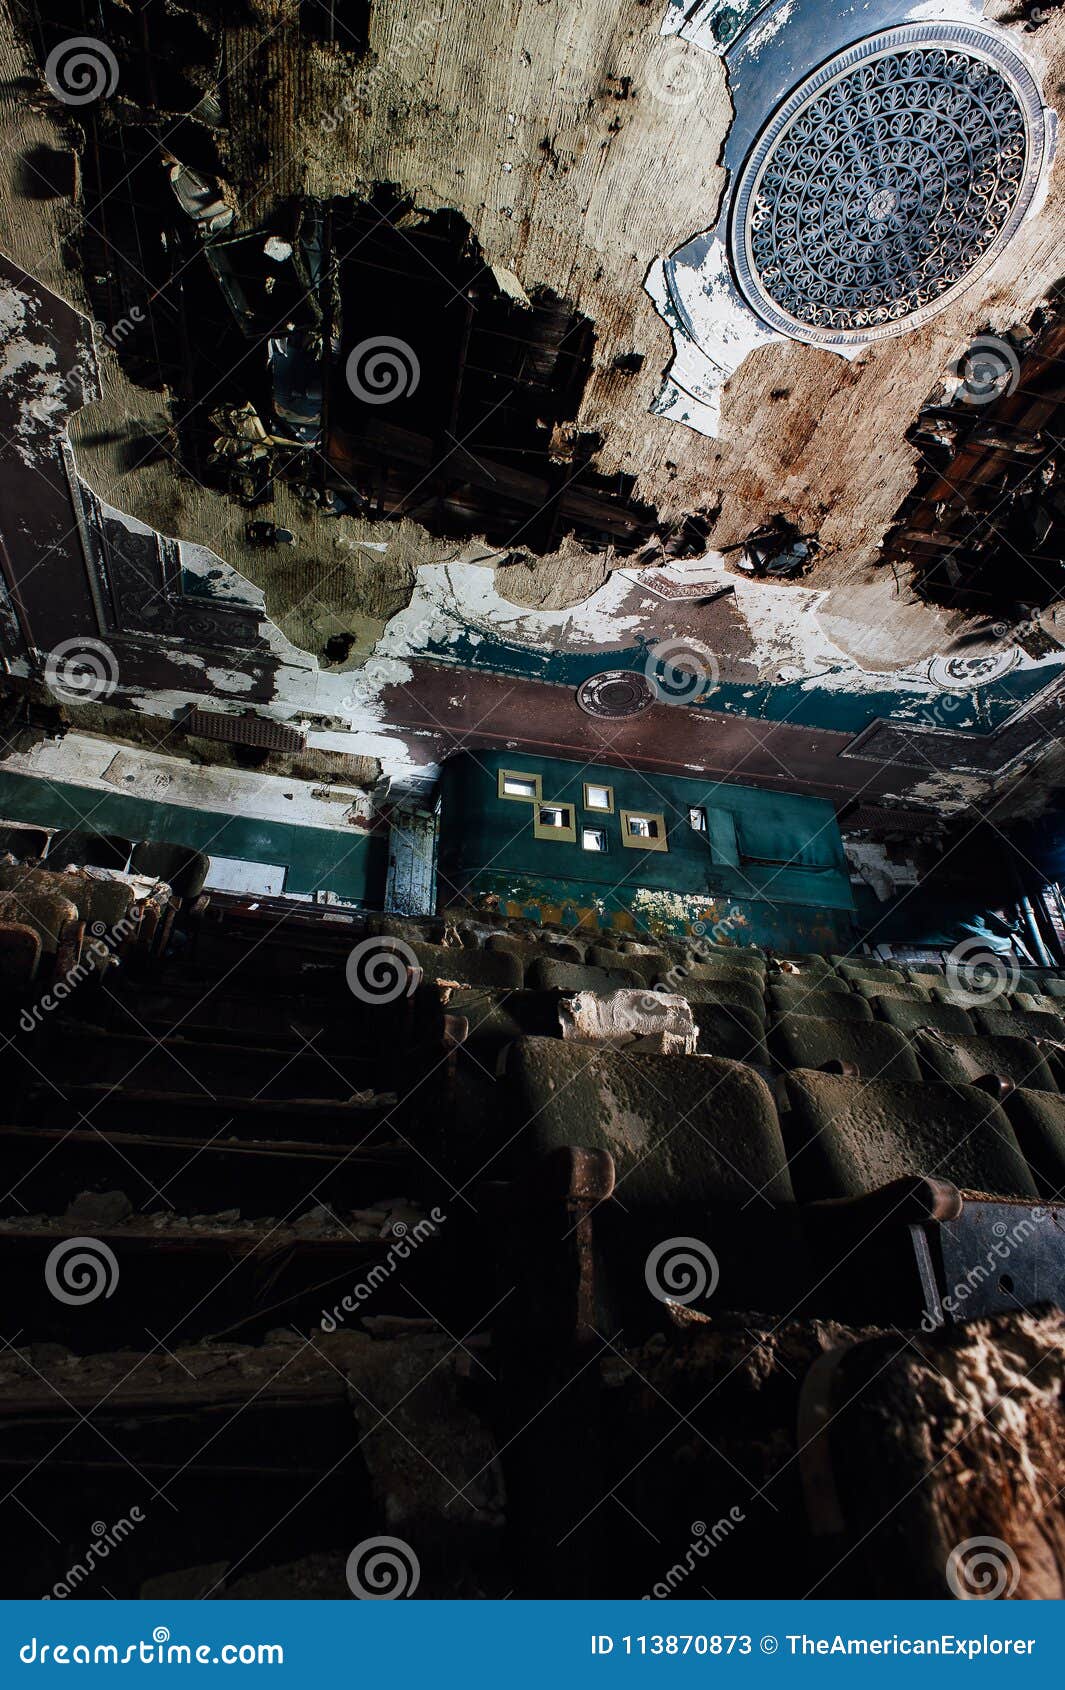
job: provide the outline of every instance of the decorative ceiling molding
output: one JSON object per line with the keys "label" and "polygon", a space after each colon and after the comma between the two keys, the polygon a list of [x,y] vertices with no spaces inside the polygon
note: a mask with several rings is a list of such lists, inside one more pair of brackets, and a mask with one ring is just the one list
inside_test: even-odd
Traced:
{"label": "decorative ceiling molding", "polygon": [[1037,79],[1005,30],[983,22],[976,0],[951,0],[906,11],[890,0],[848,0],[827,9],[817,0],[780,0],[744,7],[703,0],[676,22],[677,8],[663,29],[725,59],[735,114],[723,157],[730,181],[715,226],[651,268],[646,288],[674,334],[675,357],[653,411],[712,436],[718,432],[721,389],[751,351],[774,340],[793,339],[853,357],[872,342],[919,328],[989,270],[1034,205],[1053,149],[1054,113],[1045,106]]}

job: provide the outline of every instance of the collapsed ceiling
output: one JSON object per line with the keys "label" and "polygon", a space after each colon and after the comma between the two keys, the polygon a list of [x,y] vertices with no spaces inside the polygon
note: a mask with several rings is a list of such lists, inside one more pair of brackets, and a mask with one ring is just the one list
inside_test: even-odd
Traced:
{"label": "collapsed ceiling", "polygon": [[[5,317],[8,492],[9,673],[47,679],[46,658],[71,636],[104,643],[117,661],[105,695],[60,697],[74,720],[86,704],[158,722],[172,749],[188,734],[190,707],[257,721],[274,721],[312,754],[373,760],[396,790],[424,790],[454,744],[534,742],[560,755],[590,754],[938,809],[1005,789],[1034,766],[1057,730],[1065,621],[1057,622],[1063,564],[1060,198],[1054,191],[1053,110],[1065,66],[1062,10],[949,0],[913,7],[703,1],[684,8],[642,0],[437,7],[429,0],[343,6],[251,0],[241,7],[53,0],[3,17],[4,47],[24,74],[0,93],[7,176],[0,245],[11,261]],[[598,720],[577,702],[583,684],[611,671],[645,676],[658,709]],[[820,218],[813,282],[793,233]]]}

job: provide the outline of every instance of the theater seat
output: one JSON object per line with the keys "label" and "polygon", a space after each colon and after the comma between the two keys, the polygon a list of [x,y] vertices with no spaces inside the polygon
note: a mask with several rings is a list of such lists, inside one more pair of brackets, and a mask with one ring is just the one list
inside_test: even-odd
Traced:
{"label": "theater seat", "polygon": [[853,997],[853,983],[842,979],[834,973],[828,970],[824,972],[814,971],[804,971],[800,974],[772,974],[767,977],[767,987],[771,990],[779,988],[784,992],[799,995],[815,992]]}
{"label": "theater seat", "polygon": [[9,992],[31,985],[36,976],[42,952],[42,941],[38,931],[25,922],[6,921],[0,922],[0,990]]}
{"label": "theater seat", "polygon": [[134,845],[130,861],[131,872],[167,883],[177,897],[184,901],[194,900],[202,892],[210,866],[210,858],[205,853],[182,845],[159,841],[143,841]]}
{"label": "theater seat", "polygon": [[128,839],[99,833],[93,830],[71,830],[55,834],[49,844],[47,866],[60,870],[69,866],[80,867],[87,866],[124,871],[129,860],[133,844]]}
{"label": "theater seat", "polygon": [[848,991],[820,991],[821,981],[817,980],[812,986],[772,984],[769,989],[769,998],[772,1009],[779,1012],[812,1016],[823,1019],[844,1019],[856,1021],[869,1021],[873,1019],[873,1010],[870,1004],[858,994]]}
{"label": "theater seat", "polygon": [[44,830],[15,824],[1,824],[0,829],[0,854],[9,853],[19,860],[36,859],[41,857],[45,849],[48,836]]}
{"label": "theater seat", "polygon": [[1060,1200],[1065,1187],[1065,1097],[1038,1090],[1019,1087],[1004,1100],[1003,1108],[1012,1126],[1035,1179],[1041,1195]]}
{"label": "theater seat", "polygon": [[884,981],[880,979],[857,979],[854,984],[858,994],[868,999],[885,998],[921,1003],[930,1001],[929,989],[913,982],[904,982]]}
{"label": "theater seat", "polygon": [[778,971],[786,978],[794,978],[793,970],[797,969],[800,973],[832,976],[831,964],[823,957],[815,953],[792,956],[781,956],[776,959]]}
{"label": "theater seat", "polygon": [[715,958],[711,960],[694,959],[680,964],[692,980],[712,982],[734,980],[742,981],[761,991],[764,981],[764,966],[726,959]]}
{"label": "theater seat", "polygon": [[925,1076],[931,1080],[954,1084],[969,1084],[987,1075],[1000,1075],[1015,1084],[1041,1091],[1058,1092],[1058,1087],[1050,1067],[1033,1043],[1022,1038],[984,1035],[951,1035],[927,1030],[916,1033],[914,1049]]}
{"label": "theater seat", "polygon": [[767,1067],[770,1059],[765,1045],[765,1032],[760,1018],[740,1006],[694,1001],[691,1005],[692,1017],[698,1031],[698,1053],[749,1063],[756,1066]]}
{"label": "theater seat", "polygon": [[622,988],[638,987],[644,983],[639,975],[629,969],[603,969],[590,966],[556,961],[542,957],[531,962],[526,973],[526,984],[533,990],[556,990],[568,992],[592,991],[598,993],[607,993]]}
{"label": "theater seat", "polygon": [[[427,982],[450,981],[476,986],[518,990],[523,984],[523,970],[521,961],[510,953],[473,950],[463,946],[443,947],[419,943],[411,946]],[[565,968],[569,965],[561,964],[548,966]]]}
{"label": "theater seat", "polygon": [[870,1001],[877,1017],[908,1035],[923,1027],[935,1027],[946,1033],[968,1034],[975,1030],[968,1013],[959,1006],[933,1001],[926,1004],[880,996]]}
{"label": "theater seat", "polygon": [[[494,1051],[524,1034],[552,1037],[560,1037],[559,994],[555,992],[539,992],[460,984],[446,993],[433,995],[432,987],[419,1001],[423,1027],[439,1040],[444,1035],[444,1016],[462,1018],[467,1024],[466,1046],[490,1045]],[[490,1062],[479,1050],[477,1060]]]}
{"label": "theater seat", "polygon": [[585,961],[587,965],[612,971],[631,972],[650,985],[662,976],[668,973],[672,965],[669,958],[659,951],[633,950],[622,951],[596,945],[589,948]]}
{"label": "theater seat", "polygon": [[30,929],[40,938],[42,954],[55,959],[58,970],[73,967],[81,954],[81,932],[83,928],[76,904],[67,897],[60,897],[54,892],[25,892],[0,892],[0,920]]}
{"label": "theater seat", "polygon": [[740,1063],[708,1057],[627,1056],[614,1052],[596,1052],[557,1040],[525,1038],[509,1049],[505,1077],[515,1105],[506,1120],[529,1123],[519,1137],[519,1161],[533,1159],[564,1145],[608,1150],[616,1162],[616,1197],[629,1211],[682,1202],[744,1204],[759,1191],[771,1202],[788,1203],[793,1195],[775,1106],[768,1086],[752,1069]]}
{"label": "theater seat", "polygon": [[905,982],[905,976],[900,970],[888,965],[871,960],[838,958],[833,958],[837,972],[842,978],[854,981],[868,979],[881,981],[885,983],[901,984]]}
{"label": "theater seat", "polygon": [[759,1020],[764,1020],[765,1010],[763,993],[758,985],[737,979],[725,980],[694,980],[688,976],[671,976],[669,983],[670,991],[694,1004],[701,1003],[729,1005],[745,1009]]}
{"label": "theater seat", "polygon": [[1006,1115],[985,1092],[975,1087],[855,1080],[806,1071],[788,1073],[783,1084],[790,1109],[784,1120],[793,1181],[800,1200],[859,1197],[904,1176],[932,1176],[951,1181],[961,1189],[1010,1196],[1037,1196],[1037,1188]]}
{"label": "theater seat", "polygon": [[905,1036],[897,1030],[883,1023],[855,1021],[833,1021],[810,1016],[789,1014],[780,1017],[770,1035],[770,1048],[779,1065],[787,1069],[823,1069],[828,1062],[841,1061],[853,1064],[860,1076],[867,1079],[920,1080],[921,1070]]}
{"label": "theater seat", "polygon": [[1003,994],[1006,1001],[1003,1006],[1011,1009],[1050,1014],[1062,1014],[1062,1005],[1048,994],[1019,990],[1009,994]]}
{"label": "theater seat", "polygon": [[721,962],[744,968],[750,971],[764,974],[767,966],[765,954],[757,948],[715,944],[705,940],[693,940],[686,945],[686,953],[694,962]]}
{"label": "theater seat", "polygon": [[997,1001],[993,1006],[973,1009],[973,1018],[979,1030],[994,1035],[1027,1037],[1065,1043],[1065,1021],[1060,1016],[1033,1011],[1019,1010],[1010,1011],[1002,1009]]}

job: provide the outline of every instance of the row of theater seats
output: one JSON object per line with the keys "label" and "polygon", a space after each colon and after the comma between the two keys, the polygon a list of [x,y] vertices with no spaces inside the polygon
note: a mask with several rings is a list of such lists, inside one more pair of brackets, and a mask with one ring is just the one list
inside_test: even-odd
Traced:
{"label": "row of theater seats", "polygon": [[62,830],[50,834],[45,830],[0,822],[0,855],[25,863],[45,861],[48,870],[59,871],[72,867],[89,867],[133,874],[168,882],[177,896],[192,900],[202,892],[210,866],[210,858],[204,853],[185,846],[163,841],[131,841],[119,836],[101,834],[93,830]]}
{"label": "row of theater seats", "polygon": [[[475,1156],[491,1142],[498,1112],[479,1077],[494,1071],[512,1094],[507,1114],[536,1123],[521,1147],[537,1156],[566,1144],[610,1150],[626,1201],[666,1200],[680,1188],[696,1201],[745,1202],[756,1192],[780,1202],[859,1197],[903,1176],[934,1175],[965,1188],[1017,1198],[1054,1197],[1065,1187],[1065,1018],[1065,978],[1051,971],[993,970],[992,979],[958,980],[939,963],[894,967],[866,957],[786,957],[684,941],[604,943],[602,938],[457,926],[450,931],[382,920],[375,925],[383,939],[401,940],[450,1015],[466,1022],[466,1049],[473,1061],[461,1130],[472,1135]],[[687,999],[698,1034],[698,1057],[658,1056],[607,1048],[593,1053],[560,1037],[558,1006],[564,995],[586,991],[604,997],[632,989]]]}
{"label": "row of theater seats", "polygon": [[[1021,972],[995,968],[990,981],[948,975],[941,964],[894,968],[869,958],[772,957],[760,952],[670,941],[651,946],[628,940],[611,947],[598,940],[487,932],[480,947],[406,940],[428,982],[447,980],[467,998],[474,1015],[471,1031],[509,1024],[527,1031],[544,1030],[544,994],[588,991],[604,997],[620,989],[646,988],[687,999],[698,1028],[700,1054],[743,1060],[765,1070],[815,1069],[836,1062],[869,1079],[968,1083],[991,1073],[1040,1091],[1065,1091],[1065,978],[1050,970]],[[409,927],[384,921],[377,928],[398,938]],[[478,937],[476,928],[452,936]]]}
{"label": "row of theater seats", "polygon": [[167,943],[176,914],[183,905],[194,904],[209,871],[209,858],[180,846],[154,842],[133,845],[90,833],[55,835],[45,859],[30,849],[46,837],[34,830],[9,827],[0,830],[0,987],[9,994],[36,984],[47,985],[84,971],[100,977],[119,958],[144,958],[161,953]]}
{"label": "row of theater seats", "polygon": [[608,1049],[594,1051],[559,1039],[524,1037],[508,1048],[503,1078],[511,1098],[508,1118],[530,1123],[519,1150],[522,1161],[572,1144],[609,1151],[616,1169],[618,1198],[629,1208],[662,1207],[680,1198],[692,1204],[806,1203],[864,1197],[899,1179],[926,1177],[949,1181],[960,1189],[1015,1198],[1056,1197],[1065,1187],[1065,1097],[1019,1086],[998,1097],[975,1084],[860,1078],[801,1068],[788,1072],[778,1093],[750,1066],[725,1059],[634,1054]]}

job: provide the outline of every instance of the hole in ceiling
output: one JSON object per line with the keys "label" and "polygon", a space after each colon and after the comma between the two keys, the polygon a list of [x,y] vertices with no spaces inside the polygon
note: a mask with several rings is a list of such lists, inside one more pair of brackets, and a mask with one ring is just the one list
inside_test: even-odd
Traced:
{"label": "hole in ceiling", "polygon": [[[699,514],[666,524],[637,492],[634,474],[605,475],[595,466],[602,439],[576,423],[593,364],[595,324],[549,288],[530,286],[487,260],[467,221],[451,210],[422,213],[394,187],[379,185],[365,199],[292,200],[265,225],[248,229],[224,176],[224,114],[192,79],[215,51],[199,23],[152,0],[142,14],[154,32],[150,54],[134,24],[107,5],[107,26],[120,66],[121,98],[79,108],[83,194],[78,253],[93,310],[130,379],[169,396],[173,437],[156,433],[131,447],[131,464],[151,460],[164,445],[182,471],[265,516],[277,481],[285,481],[326,515],[415,521],[432,534],[549,556],[570,536],[589,551],[700,556],[708,524]],[[38,52],[80,25],[81,8],[55,4],[39,34]],[[362,37],[359,8],[333,24],[338,49]],[[618,366],[635,376],[642,358],[635,351]]]}
{"label": "hole in ceiling", "polygon": [[1065,586],[1065,415],[1060,374],[1065,353],[1065,283],[1059,282],[1031,321],[1004,334],[979,335],[923,409],[907,437],[920,453],[918,477],[884,542],[880,560],[922,600],[987,618],[990,639],[1009,637],[1037,658],[1059,646],[1032,618],[1060,600]]}

